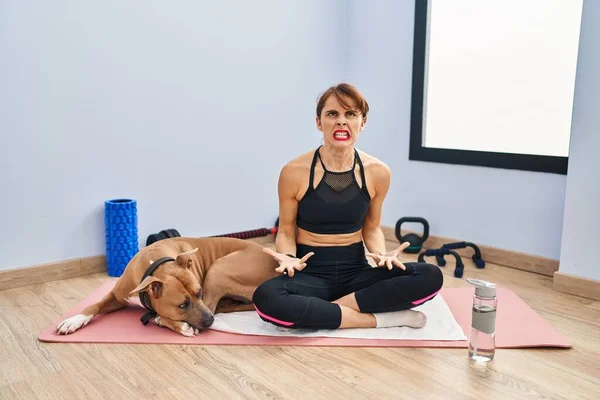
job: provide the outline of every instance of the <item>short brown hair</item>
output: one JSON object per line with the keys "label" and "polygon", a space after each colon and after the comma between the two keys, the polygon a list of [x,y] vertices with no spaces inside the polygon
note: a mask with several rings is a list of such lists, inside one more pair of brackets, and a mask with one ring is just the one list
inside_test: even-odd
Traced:
{"label": "short brown hair", "polygon": [[355,86],[346,83],[342,83],[328,88],[321,96],[318,101],[316,111],[317,117],[320,117],[326,101],[331,95],[335,95],[340,104],[346,109],[350,109],[349,99],[353,101],[356,104],[357,110],[361,112],[362,116],[366,119],[369,110],[369,106],[366,100]]}

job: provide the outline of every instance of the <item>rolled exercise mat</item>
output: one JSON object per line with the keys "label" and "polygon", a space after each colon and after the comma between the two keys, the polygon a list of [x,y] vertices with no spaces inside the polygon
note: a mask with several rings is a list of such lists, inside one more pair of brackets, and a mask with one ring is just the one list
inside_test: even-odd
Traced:
{"label": "rolled exercise mat", "polygon": [[122,274],[127,264],[139,250],[138,239],[137,202],[131,199],[114,199],[105,201],[105,231],[107,272],[109,276],[118,277]]}

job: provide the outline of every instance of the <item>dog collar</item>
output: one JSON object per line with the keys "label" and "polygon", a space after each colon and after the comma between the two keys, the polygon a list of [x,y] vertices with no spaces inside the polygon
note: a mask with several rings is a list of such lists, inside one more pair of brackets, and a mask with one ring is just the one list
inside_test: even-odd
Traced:
{"label": "dog collar", "polygon": [[[148,295],[147,290],[143,292],[139,292],[139,298],[142,305],[149,311],[143,315],[140,319],[143,325],[146,325],[150,320],[154,318],[158,315],[156,311],[152,306]],[[170,257],[163,257],[153,262],[148,268],[145,272],[143,276],[141,281],[152,275],[158,268],[161,265],[166,262],[175,261],[175,259]]]}

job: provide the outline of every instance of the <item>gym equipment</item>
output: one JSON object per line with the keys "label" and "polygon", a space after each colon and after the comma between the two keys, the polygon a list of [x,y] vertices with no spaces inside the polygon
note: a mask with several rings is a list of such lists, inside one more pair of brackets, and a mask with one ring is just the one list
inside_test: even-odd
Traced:
{"label": "gym equipment", "polygon": [[[400,243],[409,242],[410,246],[403,250],[408,253],[415,253],[419,252],[422,248],[423,244],[429,236],[429,226],[428,222],[424,218],[418,217],[403,217],[398,220],[395,227],[395,234]],[[401,225],[408,222],[412,222],[421,223],[423,226],[423,232],[422,236],[417,236],[419,235],[413,233],[409,233],[403,236],[401,234]]]}
{"label": "gym equipment", "polygon": [[274,227],[270,228],[261,228],[253,230],[224,234],[212,236],[213,237],[231,237],[243,239],[246,239],[258,237],[267,236],[270,234],[276,234],[278,230],[279,222],[279,218],[277,218]]}
{"label": "gym equipment", "polygon": [[258,237],[267,236],[270,234],[275,234],[278,228],[275,227],[271,228],[261,228],[253,230],[238,232],[211,236],[214,237],[230,237],[242,239],[246,239]]}
{"label": "gym equipment", "polygon": [[[424,251],[420,253],[418,258],[418,262],[423,262],[425,256],[435,256],[438,261],[438,266],[445,266],[445,262],[444,255],[451,255],[455,257],[456,262],[456,266],[454,272],[454,276],[458,278],[462,277],[464,272],[464,265],[460,256],[454,251],[443,247],[438,249],[429,249]],[[440,258],[442,261],[440,264]]]}
{"label": "gym equipment", "polygon": [[156,234],[152,234],[148,236],[146,243],[146,247],[157,241],[169,238],[178,237],[182,237],[176,229],[166,229],[168,230],[163,230]]}
{"label": "gym equipment", "polygon": [[137,202],[131,199],[111,199],[104,202],[105,214],[105,236],[106,256],[107,272],[110,277],[120,277],[128,263],[139,250],[138,237]]}
{"label": "gym equipment", "polygon": [[[101,322],[79,330],[76,334],[64,335],[56,335],[56,325],[67,317],[77,314],[87,305],[97,303],[114,287],[115,281],[111,280],[102,284],[87,297],[60,316],[53,312],[51,318],[52,322],[47,325],[39,336],[40,342],[73,343],[100,343],[143,344],[210,345],[214,346],[235,345],[241,350],[246,346],[265,346],[272,345],[285,346],[378,347],[387,351],[392,347],[467,348],[468,341],[446,336],[455,329],[440,329],[440,325],[447,326],[447,321],[458,322],[463,332],[469,332],[471,325],[473,287],[453,288],[444,286],[440,294],[447,306],[442,310],[434,312],[423,329],[388,328],[384,329],[371,329],[375,335],[386,335],[391,339],[377,338],[341,338],[347,330],[341,329],[317,331],[295,330],[288,332],[273,329],[269,334],[275,333],[279,337],[226,332],[211,328],[194,337],[193,341],[168,329],[149,329],[140,324],[138,318],[146,312],[142,307],[128,307],[124,310],[103,315]],[[498,294],[502,301],[505,312],[497,313],[498,334],[496,338],[496,348],[569,348],[573,345],[544,318],[517,295],[507,288],[498,288]],[[234,317],[239,313],[221,314],[225,326],[229,326],[225,318]],[[418,338],[428,332],[444,337],[438,337]],[[403,340],[399,335],[411,335],[410,340]],[[338,337],[316,337],[319,333]],[[426,305],[435,305],[435,298]],[[447,318],[447,312],[452,313],[452,318]],[[218,328],[216,323],[212,328]]]}
{"label": "gym equipment", "polygon": [[[259,229],[244,231],[210,236],[213,237],[230,237],[242,239],[246,239],[258,237],[267,236],[270,234],[276,234],[278,230],[279,219],[278,217],[275,223],[275,227],[271,228],[259,228]],[[162,231],[157,234],[152,234],[148,236],[146,243],[147,246],[157,241],[169,238],[176,237],[182,237],[176,229],[168,229]]]}
{"label": "gym equipment", "polygon": [[471,257],[475,264],[477,268],[481,269],[485,267],[485,262],[482,258],[481,252],[479,248],[474,243],[468,242],[458,242],[446,244],[443,245],[442,248],[453,249],[460,249],[470,247],[474,249],[474,253],[472,257]]}

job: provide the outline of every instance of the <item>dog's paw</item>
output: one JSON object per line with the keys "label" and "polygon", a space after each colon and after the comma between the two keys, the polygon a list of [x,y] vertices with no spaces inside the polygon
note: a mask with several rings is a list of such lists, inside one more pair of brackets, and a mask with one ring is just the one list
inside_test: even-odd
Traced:
{"label": "dog's paw", "polygon": [[199,331],[198,329],[194,328],[186,322],[184,322],[181,327],[180,332],[183,335],[189,337],[193,337],[200,332]]}
{"label": "dog's paw", "polygon": [[156,325],[161,326],[160,317],[161,316],[158,316],[156,317],[151,321],[154,322]]}
{"label": "dog's paw", "polygon": [[56,328],[56,332],[60,334],[68,334],[72,333],[81,328],[87,325],[94,316],[88,316],[80,314],[71,317],[61,322]]}

